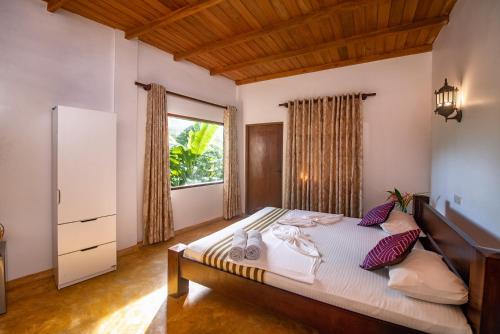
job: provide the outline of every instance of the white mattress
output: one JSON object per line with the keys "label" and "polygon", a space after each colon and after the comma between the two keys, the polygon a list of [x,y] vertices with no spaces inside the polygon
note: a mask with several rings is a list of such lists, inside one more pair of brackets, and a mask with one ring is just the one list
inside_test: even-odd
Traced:
{"label": "white mattress", "polygon": [[[387,270],[367,271],[358,266],[372,247],[381,239],[388,235],[378,227],[366,227],[356,226],[360,219],[350,218],[344,218],[341,222],[331,225],[320,225],[313,227],[301,228],[303,232],[311,236],[322,256],[323,261],[317,270],[315,282],[311,285],[299,282],[268,272],[264,273],[264,283],[320,301],[362,314],[422,331],[432,333],[470,334],[472,332],[460,307],[456,306],[436,304],[407,297],[401,293],[391,289],[387,286],[388,278]],[[205,250],[211,245],[229,235],[235,230],[248,224],[269,212],[273,208],[266,208],[253,215],[226,228],[190,244],[184,253],[185,257],[201,262]]]}

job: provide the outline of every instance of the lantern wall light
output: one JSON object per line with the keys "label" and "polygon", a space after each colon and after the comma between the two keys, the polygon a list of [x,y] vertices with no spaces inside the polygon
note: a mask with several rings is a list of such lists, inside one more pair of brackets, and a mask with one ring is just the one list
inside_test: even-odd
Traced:
{"label": "lantern wall light", "polygon": [[436,106],[435,113],[440,115],[444,117],[446,121],[450,119],[454,119],[458,122],[461,122],[462,118],[462,112],[457,106],[458,92],[458,88],[448,85],[447,79],[445,79],[444,85],[438,90],[434,92],[436,99]]}

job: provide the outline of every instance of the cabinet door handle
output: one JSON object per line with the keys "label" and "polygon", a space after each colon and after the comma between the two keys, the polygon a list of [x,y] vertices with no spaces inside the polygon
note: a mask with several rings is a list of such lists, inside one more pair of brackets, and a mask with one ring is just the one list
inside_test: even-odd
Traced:
{"label": "cabinet door handle", "polygon": [[89,247],[81,250],[79,251],[83,252],[94,249],[95,249],[99,246],[92,246],[94,247]]}
{"label": "cabinet door handle", "polygon": [[99,218],[94,218],[90,219],[82,220],[79,222],[83,223],[97,220]]}
{"label": "cabinet door handle", "polygon": [[58,190],[58,204],[62,203],[61,202],[61,192],[59,188]]}

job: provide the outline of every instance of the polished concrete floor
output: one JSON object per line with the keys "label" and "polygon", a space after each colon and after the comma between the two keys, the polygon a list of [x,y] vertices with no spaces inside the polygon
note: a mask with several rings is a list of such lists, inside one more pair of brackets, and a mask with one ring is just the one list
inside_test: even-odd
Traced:
{"label": "polished concrete floor", "polygon": [[8,292],[8,313],[0,316],[0,333],[118,333],[229,333],[233,334],[242,333],[313,333],[313,330],[289,319],[283,318],[237,300],[228,299],[202,286],[191,282],[190,293],[185,297],[177,299],[167,297],[167,248],[179,242],[187,243],[228,225],[222,221],[183,233],[167,243],[152,246],[142,247],[137,251],[118,257],[118,270],[58,291],[52,278],[45,278],[33,283],[18,286]]}

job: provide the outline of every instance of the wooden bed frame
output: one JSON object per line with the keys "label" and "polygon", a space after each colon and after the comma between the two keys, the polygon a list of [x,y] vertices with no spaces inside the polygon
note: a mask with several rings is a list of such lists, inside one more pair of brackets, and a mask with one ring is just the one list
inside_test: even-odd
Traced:
{"label": "wooden bed frame", "polygon": [[[183,257],[186,246],[181,243],[170,248],[168,254],[168,292],[170,296],[177,297],[188,293],[189,280],[201,284],[229,297],[247,301],[314,327],[322,333],[420,333],[419,331],[350,311],[287,291],[238,276]],[[418,224],[428,237],[421,240],[425,247],[441,254],[450,268],[462,277],[469,287],[470,295],[468,304],[464,305],[464,312],[474,332],[480,334],[489,334],[500,333],[500,307],[500,250],[496,239],[482,230],[475,228],[463,228],[447,219],[428,204],[429,198],[425,196],[414,196],[414,216]]]}

